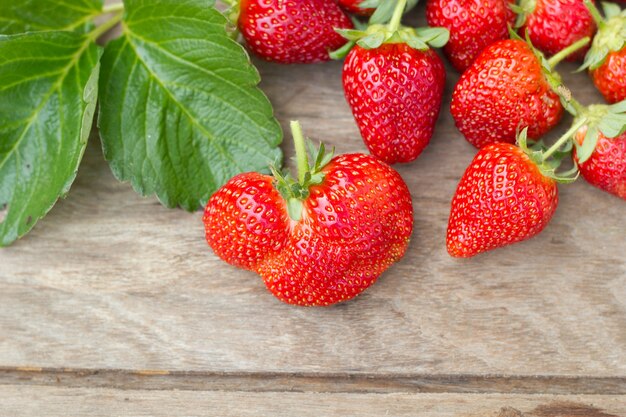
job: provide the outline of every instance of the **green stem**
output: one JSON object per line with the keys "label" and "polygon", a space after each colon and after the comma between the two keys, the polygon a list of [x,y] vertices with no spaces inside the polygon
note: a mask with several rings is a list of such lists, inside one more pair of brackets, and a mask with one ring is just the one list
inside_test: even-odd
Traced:
{"label": "green stem", "polygon": [[97,40],[101,36],[112,28],[120,22],[123,16],[123,11],[120,11],[111,18],[103,23],[103,24],[97,27],[88,34],[93,40]]}
{"label": "green stem", "polygon": [[579,102],[574,98],[573,97],[568,100],[576,112],[575,116],[581,115],[585,110],[585,107]]}
{"label": "green stem", "polygon": [[572,137],[581,126],[587,123],[587,119],[583,117],[576,123],[562,136],[546,151],[542,154],[542,160],[545,161],[553,154],[568,140]]}
{"label": "green stem", "polygon": [[401,20],[405,10],[406,6],[407,0],[399,0],[395,7],[394,12],[391,19],[389,23],[388,30],[392,33],[397,31],[400,26]]}
{"label": "green stem", "polygon": [[603,28],[605,25],[605,21],[604,19],[597,8],[592,2],[591,0],[584,0],[584,3],[586,7],[592,16],[599,29]]}
{"label": "green stem", "polygon": [[298,179],[301,185],[304,183],[305,174],[310,171],[304,136],[302,130],[300,123],[297,121],[291,121],[290,126],[295,146],[297,164],[298,174]]}
{"label": "green stem", "polygon": [[569,55],[574,52],[580,49],[589,43],[590,39],[589,37],[585,37],[572,44],[560,51],[549,59],[547,61],[551,68],[554,68],[560,62]]}
{"label": "green stem", "polygon": [[104,6],[102,10],[102,14],[112,13],[115,12],[119,11],[124,10],[124,5],[121,1],[120,3],[111,4],[111,5]]}

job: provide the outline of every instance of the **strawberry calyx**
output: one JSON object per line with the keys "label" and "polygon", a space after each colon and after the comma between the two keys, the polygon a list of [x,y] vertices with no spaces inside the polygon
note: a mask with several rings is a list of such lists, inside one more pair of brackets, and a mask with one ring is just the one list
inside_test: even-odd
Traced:
{"label": "strawberry calyx", "polygon": [[583,163],[591,157],[599,139],[599,133],[608,138],[614,138],[623,134],[626,130],[626,100],[622,101],[612,105],[599,104],[581,108],[574,120],[574,126],[582,122],[581,131],[585,136],[581,139],[573,141],[576,151],[577,160],[579,164]]}
{"label": "strawberry calyx", "polygon": [[[425,51],[431,47],[440,48],[444,46],[448,41],[450,36],[448,29],[441,27],[431,27],[413,28],[402,26],[400,23],[403,15],[407,9],[407,0],[396,0],[394,11],[388,24],[376,23],[372,23],[371,19],[368,28],[350,29],[334,29],[350,42],[341,49],[334,51],[330,54],[333,59],[339,59],[345,57],[350,50],[355,44],[365,49],[375,49],[386,43],[404,43],[417,50]],[[376,17],[376,12],[372,17]]]}
{"label": "strawberry calyx", "polygon": [[570,156],[573,145],[571,139],[576,132],[584,123],[584,121],[576,123],[552,145],[548,148],[540,141],[528,147],[527,136],[527,127],[517,134],[517,145],[527,154],[530,159],[538,168],[543,175],[550,178],[559,183],[573,183],[578,177],[579,172],[576,164],[569,170],[557,172],[566,156]]}
{"label": "strawberry calyx", "polygon": [[304,137],[300,123],[297,121],[291,121],[290,126],[295,146],[298,174],[297,178],[292,177],[290,173],[282,173],[274,166],[269,166],[274,178],[274,186],[287,203],[288,214],[292,220],[298,222],[302,217],[303,206],[302,202],[310,196],[309,188],[314,185],[318,185],[322,183],[325,177],[322,171],[325,166],[330,162],[334,155],[334,147],[328,154],[322,142],[316,150],[312,142]]}
{"label": "strawberry calyx", "polygon": [[626,9],[622,11],[618,5],[610,3],[603,3],[604,19],[594,4],[589,0],[584,0],[585,5],[593,17],[598,27],[598,31],[594,38],[590,49],[587,53],[583,64],[578,71],[587,69],[594,70],[603,64],[607,57],[612,52],[617,52],[624,48],[626,41]]}

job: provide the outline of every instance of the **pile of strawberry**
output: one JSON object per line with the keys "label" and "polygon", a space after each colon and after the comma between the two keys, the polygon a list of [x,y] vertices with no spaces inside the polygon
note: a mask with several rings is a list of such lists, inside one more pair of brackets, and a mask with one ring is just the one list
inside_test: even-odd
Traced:
{"label": "pile of strawberry", "polygon": [[[260,273],[269,290],[284,302],[305,306],[328,305],[352,298],[374,283],[378,276],[405,254],[413,228],[412,200],[405,182],[388,164],[414,161],[429,143],[441,106],[445,83],[444,63],[432,48],[440,48],[461,76],[454,88],[450,110],[460,133],[479,150],[460,180],[452,202],[447,233],[447,250],[453,257],[466,257],[530,238],[545,229],[558,205],[558,183],[571,183],[581,174],[589,183],[626,200],[626,12],[614,4],[604,3],[604,17],[590,0],[426,0],[428,28],[403,27],[401,17],[415,6],[415,0],[314,0],[242,0],[233,6],[238,28],[251,52],[266,60],[281,63],[311,63],[344,58],[343,79],[345,94],[369,153],[335,156],[307,145],[298,123],[292,122],[298,165],[297,179],[273,169],[273,176],[251,173],[242,174],[229,181],[208,201],[204,218],[208,243],[220,257],[231,264]],[[584,60],[580,70],[586,70],[609,104],[581,105],[563,83],[554,68],[562,60]],[[566,111],[573,115],[572,127],[549,147],[540,140],[558,124]],[[359,16],[351,19],[343,10]],[[570,169],[560,167],[565,160]]]}

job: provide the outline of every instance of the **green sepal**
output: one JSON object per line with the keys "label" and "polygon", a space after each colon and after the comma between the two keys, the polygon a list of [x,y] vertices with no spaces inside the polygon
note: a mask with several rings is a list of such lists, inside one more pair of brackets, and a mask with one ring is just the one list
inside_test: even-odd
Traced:
{"label": "green sepal", "polygon": [[588,126],[586,134],[584,139],[582,145],[581,145],[576,142],[576,151],[577,155],[578,163],[583,163],[590,158],[594,151],[599,138],[597,126]]}
{"label": "green sepal", "polygon": [[[374,49],[379,47],[385,43],[405,43],[415,49],[424,51],[432,47],[439,48],[444,46],[448,41],[450,36],[448,29],[441,27],[431,27],[417,28],[401,27],[395,31],[390,31],[386,25],[370,25],[367,30],[343,29],[335,29],[337,33],[341,34],[343,37],[365,49]],[[331,53],[331,57],[336,59],[344,57],[348,53],[352,46],[345,46]]]}
{"label": "green sepal", "polygon": [[531,160],[539,169],[543,175],[552,179],[559,183],[570,183],[575,181],[578,177],[578,168],[575,166],[571,169],[564,172],[557,172],[566,156],[571,156],[571,151],[572,147],[570,139],[548,158],[545,157],[546,148],[542,142],[535,143],[532,147],[528,148],[527,129],[526,127],[517,134],[516,142],[518,146],[528,155]]}
{"label": "green sepal", "polygon": [[360,46],[365,49],[375,49],[379,47],[387,40],[385,33],[381,32],[374,32],[358,40],[356,43]]}
{"label": "green sepal", "polygon": [[593,105],[583,108],[579,116],[575,122],[583,118],[587,126],[587,130],[582,145],[577,142],[575,144],[579,163],[584,163],[592,154],[597,144],[600,131],[606,138],[614,138],[626,132],[626,99],[620,102],[610,106],[601,104],[599,105]]}
{"label": "green sepal", "polygon": [[[372,15],[369,20],[369,24],[385,24],[390,21],[396,6],[399,0],[378,0],[370,1],[366,0],[360,4],[360,8],[376,8],[375,12]],[[415,7],[419,0],[407,0],[407,2],[404,13],[406,13]]]}
{"label": "green sepal", "polygon": [[591,46],[585,57],[584,63],[578,69],[578,71],[588,70],[595,70],[603,64],[610,53],[619,51],[623,49],[626,43],[626,10],[621,10],[617,4],[603,3],[603,7],[605,18],[600,17],[598,9],[590,2],[585,2],[585,4],[596,20],[601,19],[598,22],[598,31],[594,38]]}
{"label": "green sepal", "polygon": [[288,199],[287,200],[287,207],[289,216],[292,220],[297,222],[301,220],[302,216],[303,206],[302,200],[297,198],[293,197]]}
{"label": "green sepal", "polygon": [[616,4],[608,2],[602,2],[602,6],[605,16],[606,19],[610,19],[614,17],[619,16],[622,12],[621,8]]}
{"label": "green sepal", "polygon": [[510,6],[512,11],[516,13],[517,17],[515,23],[515,27],[518,28],[522,27],[525,23],[529,14],[533,13],[536,7],[536,0],[522,0],[517,4],[511,4]]}
{"label": "green sepal", "polygon": [[443,27],[423,27],[415,29],[415,33],[417,37],[418,37],[426,43],[431,47],[437,48],[441,48],[447,44],[450,37],[450,33],[448,29]]}

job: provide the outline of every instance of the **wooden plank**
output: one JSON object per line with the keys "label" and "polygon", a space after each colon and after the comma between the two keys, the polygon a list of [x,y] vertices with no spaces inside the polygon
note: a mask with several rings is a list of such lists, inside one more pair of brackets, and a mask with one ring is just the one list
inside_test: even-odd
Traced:
{"label": "wooden plank", "polygon": [[[411,188],[415,209],[415,232],[407,257],[385,274],[376,285],[355,301],[327,309],[300,309],[281,304],[268,294],[258,276],[225,265],[208,250],[204,241],[200,214],[162,208],[153,198],[139,198],[128,185],[116,182],[102,158],[97,139],[93,137],[78,177],[67,200],[60,202],[29,236],[0,252],[0,366],[102,369],[155,369],[218,372],[258,372],[439,375],[456,374],[483,374],[624,377],[626,373],[626,279],[625,247],[626,204],[582,182],[561,187],[561,204],[550,226],[538,238],[469,260],[453,260],[447,255],[444,243],[449,204],[458,180],[476,151],[457,133],[447,108],[456,76],[451,70],[441,118],[431,144],[416,162],[397,167]],[[343,96],[340,77],[341,63],[289,67],[259,63],[264,87],[285,127],[290,119],[300,118],[309,136],[336,145],[338,152],[364,152],[364,147]],[[601,101],[585,74],[570,74],[575,65],[562,67],[565,80],[584,102]],[[288,137],[284,147],[288,157],[293,153]]]}
{"label": "wooden plank", "polygon": [[140,370],[113,370],[22,368],[1,368],[0,373],[0,385],[31,385],[62,386],[68,388],[103,388],[145,390],[239,391],[254,392],[313,392],[336,393],[425,393],[522,394],[556,394],[626,395],[626,378],[592,377],[522,376],[474,375],[417,375],[395,374],[391,375],[369,374],[346,374],[317,372],[308,374],[278,373],[218,373],[186,371]]}
{"label": "wooden plank", "polygon": [[622,417],[626,415],[626,396],[546,396],[427,394],[338,394],[316,393],[264,393],[204,391],[147,391],[27,386],[1,386],[0,409],[4,415],[15,417],[25,417],[81,415],[87,417],[119,415],[136,416],[170,417],[175,415],[237,417],[258,416],[278,417],[285,416],[349,416],[378,417],[382,416],[459,417]]}

